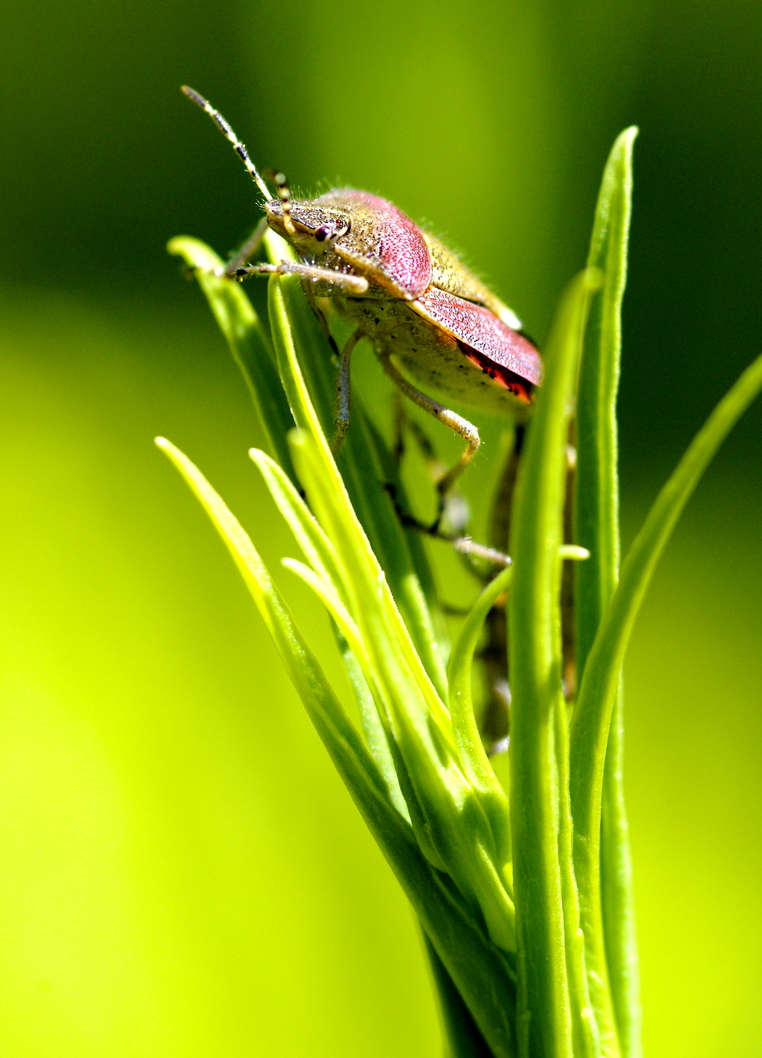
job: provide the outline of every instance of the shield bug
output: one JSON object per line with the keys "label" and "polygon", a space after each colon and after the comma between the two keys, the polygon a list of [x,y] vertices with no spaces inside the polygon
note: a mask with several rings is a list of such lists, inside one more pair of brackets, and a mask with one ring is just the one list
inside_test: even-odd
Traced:
{"label": "shield bug", "polygon": [[[357,342],[366,337],[372,344],[385,371],[406,396],[462,437],[467,446],[459,460],[436,483],[441,502],[477,451],[480,441],[477,428],[446,406],[445,401],[524,418],[531,404],[534,387],[541,383],[542,366],[538,351],[522,332],[519,319],[437,239],[421,229],[390,202],[372,194],[348,188],[334,189],[314,199],[293,199],[283,174],[270,174],[278,192],[273,196],[249,157],[246,149],[222,115],[194,90],[184,87],[184,93],[209,114],[235,149],[264,197],[265,216],[249,241],[229,263],[225,274],[241,279],[252,274],[298,274],[332,345],[333,340],[315,298],[328,298],[355,327],[339,356],[335,451],[349,426],[350,359]],[[298,260],[274,264],[248,263],[268,226],[290,244]]]}

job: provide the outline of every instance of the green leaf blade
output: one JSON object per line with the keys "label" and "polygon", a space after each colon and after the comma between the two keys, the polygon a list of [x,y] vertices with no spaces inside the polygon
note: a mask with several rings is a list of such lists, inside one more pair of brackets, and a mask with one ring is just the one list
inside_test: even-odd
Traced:
{"label": "green leaf blade", "polygon": [[[474,784],[479,786],[494,835],[499,863],[509,864],[511,856],[510,833],[510,817],[507,798],[484,751],[474,713],[471,692],[472,663],[479,635],[489,611],[502,593],[508,590],[513,573],[513,567],[507,567],[497,574],[485,588],[467,616],[452,648],[448,665],[448,703],[456,744],[468,769],[469,777]],[[510,884],[507,891],[513,896]]]}
{"label": "green leaf blade", "polygon": [[512,521],[510,551],[515,563],[509,613],[512,701],[510,754],[511,770],[511,805],[521,805],[521,811],[512,811],[514,875],[518,936],[520,1055],[553,1058],[572,1058],[572,1022],[566,964],[558,840],[558,792],[554,740],[554,712],[564,707],[561,682],[560,617],[559,599],[567,440],[586,302],[598,276],[584,272],[566,292],[548,344],[545,381],[539,394],[522,456]]}
{"label": "green leaf blade", "polygon": [[605,615],[589,656],[572,725],[572,752],[578,789],[587,788],[592,782],[585,774],[585,765],[594,763],[594,751],[589,742],[592,731],[599,732],[604,725],[593,723],[601,710],[611,709],[618,684],[622,658],[638,611],[657,563],[686,504],[706,468],[734,425],[762,389],[762,356],[759,356],[746,370],[717,406],[695,438],[657,498],[643,526],[637,535],[623,564],[619,584]]}
{"label": "green leaf blade", "polygon": [[577,430],[576,447],[575,542],[591,551],[591,558],[577,568],[575,610],[577,620],[575,654],[580,677],[604,610],[617,584],[619,556],[616,401],[620,369],[621,345],[621,309],[626,279],[626,259],[631,210],[632,180],[632,152],[637,129],[626,129],[614,144],[605,169],[597,206],[588,264],[601,270],[603,287],[592,296],[580,372],[576,418]]}
{"label": "green leaf blade", "polygon": [[623,657],[636,617],[657,563],[663,552],[680,515],[707,466],[731,429],[762,389],[762,359],[761,355],[746,370],[714,410],[663,487],[623,563],[619,583],[605,613],[588,658],[570,730],[570,787],[575,827],[575,847],[581,860],[589,855],[589,846],[599,838],[601,793],[607,734],[618,690]]}
{"label": "green leaf blade", "polygon": [[419,848],[410,825],[392,805],[384,779],[345,714],[314,656],[303,641],[247,534],[193,464],[167,441],[158,438],[157,443],[184,476],[222,536],[249,587],[304,704],[340,775],[417,913],[434,948],[488,1043],[494,1058],[516,1058],[514,1022],[515,991],[512,966],[506,953],[493,944],[451,880],[431,865]]}
{"label": "green leaf blade", "polygon": [[[637,129],[629,128],[618,137],[607,161],[597,204],[588,263],[602,270],[603,286],[592,297],[579,382],[576,443],[577,455],[574,522],[576,542],[590,550],[591,558],[577,568],[575,583],[575,656],[579,680],[583,675],[586,661],[602,617],[617,585],[620,549],[619,534],[616,401],[621,359],[621,307],[624,293],[632,192],[632,151]],[[604,1054],[618,1054],[620,1040],[625,1058],[636,1058],[640,1053],[640,1000],[630,861],[622,777],[622,720],[612,726],[604,781],[606,812],[606,841],[601,844],[592,832],[584,843],[577,841],[576,872],[590,988],[598,1016]],[[621,714],[621,696],[617,708]]]}
{"label": "green leaf blade", "polygon": [[294,424],[278,373],[272,345],[250,301],[237,281],[218,274],[225,264],[209,247],[192,237],[176,237],[168,245],[169,252],[182,257],[193,269],[195,275],[229,347],[234,360],[242,373],[272,454],[294,481],[294,476],[286,441],[287,434]]}
{"label": "green leaf blade", "polygon": [[[359,408],[354,410],[352,427],[340,453],[346,484],[339,473],[323,431],[329,377],[335,393],[335,379],[325,373],[331,367],[328,358],[320,361],[297,343],[315,324],[303,317],[308,310],[298,277],[274,277],[269,282],[269,306],[271,326],[281,373],[295,420],[317,447],[323,484],[319,494],[340,497],[342,512],[339,522],[347,548],[340,548],[342,555],[352,551],[365,556],[366,576],[378,577],[381,567],[370,544],[369,536],[379,548],[378,553],[393,593],[404,613],[405,624],[414,640],[415,648],[440,696],[444,694],[444,670],[428,602],[433,582],[420,546],[416,552],[417,561],[414,565],[408,538],[384,488],[385,472],[377,448],[377,440]],[[311,389],[318,390],[320,397],[317,407],[311,399]],[[303,366],[307,366],[313,385],[309,387]],[[292,327],[292,318],[302,319],[298,327]]]}

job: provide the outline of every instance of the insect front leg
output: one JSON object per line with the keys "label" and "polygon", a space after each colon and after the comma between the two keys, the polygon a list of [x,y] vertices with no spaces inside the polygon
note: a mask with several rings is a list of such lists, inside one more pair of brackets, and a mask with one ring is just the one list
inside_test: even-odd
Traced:
{"label": "insect front leg", "polygon": [[331,283],[339,291],[351,296],[363,295],[368,289],[368,281],[363,277],[291,261],[281,261],[277,264],[259,263],[238,268],[235,273],[237,278],[242,279],[250,275],[267,274],[279,274],[284,275],[295,274],[307,279],[320,280]]}
{"label": "insect front leg", "polygon": [[245,267],[250,258],[254,254],[261,244],[268,227],[267,219],[263,217],[252,234],[229,261],[225,267],[223,274],[231,278],[237,276],[240,269]]}
{"label": "insect front leg", "polygon": [[479,448],[480,438],[477,428],[467,420],[425,394],[410,384],[392,364],[388,353],[380,352],[379,359],[385,371],[406,396],[430,414],[462,437],[466,444],[466,448],[461,457],[439,480],[436,485],[439,496],[439,509],[432,531],[437,529],[444,510],[446,497]]}

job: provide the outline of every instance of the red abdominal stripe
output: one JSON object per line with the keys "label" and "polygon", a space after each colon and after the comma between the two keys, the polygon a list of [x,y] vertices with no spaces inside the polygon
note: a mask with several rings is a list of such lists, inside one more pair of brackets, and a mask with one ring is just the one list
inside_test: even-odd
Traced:
{"label": "red abdominal stripe", "polygon": [[531,404],[533,385],[501,365],[497,364],[481,353],[458,341],[458,345],[469,361],[489,376],[494,383],[509,391],[522,403]]}

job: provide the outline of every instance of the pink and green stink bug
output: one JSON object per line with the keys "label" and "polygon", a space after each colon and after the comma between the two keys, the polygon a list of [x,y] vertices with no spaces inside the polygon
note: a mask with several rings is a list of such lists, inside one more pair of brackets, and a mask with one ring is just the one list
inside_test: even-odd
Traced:
{"label": "pink and green stink bug", "polygon": [[[405,395],[462,437],[467,446],[459,461],[444,474],[436,485],[443,498],[478,450],[480,440],[477,428],[434,397],[475,408],[525,417],[543,373],[539,352],[521,332],[521,324],[514,314],[438,240],[421,229],[390,202],[368,193],[348,188],[335,189],[312,200],[292,199],[283,174],[272,174],[279,193],[273,197],[242,144],[221,114],[191,88],[183,87],[185,94],[207,112],[232,144],[263,195],[265,216],[253,235],[224,271],[232,277],[272,273],[301,275],[308,298],[333,343],[315,297],[332,298],[332,304],[356,326],[340,355],[335,450],[349,427],[350,357],[361,338],[370,340],[385,371]],[[268,226],[289,243],[298,259],[277,264],[248,264]]]}

